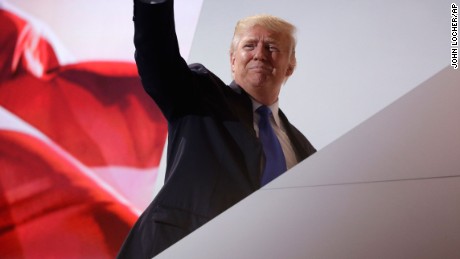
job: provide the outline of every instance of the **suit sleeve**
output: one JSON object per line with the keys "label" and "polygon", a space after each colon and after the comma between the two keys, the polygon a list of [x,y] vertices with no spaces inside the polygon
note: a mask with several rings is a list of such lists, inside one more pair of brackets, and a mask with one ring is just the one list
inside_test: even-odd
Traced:
{"label": "suit sleeve", "polygon": [[192,86],[193,77],[192,73],[184,59],[180,56],[179,47],[176,34],[174,19],[174,0],[167,0],[161,3],[150,4],[136,0],[134,2],[134,18],[133,16],[135,30],[134,39],[135,49],[135,58],[139,74],[141,78],[143,86],[148,94],[152,97],[160,108],[167,119],[171,118],[174,111],[191,105],[191,101],[196,94]]}

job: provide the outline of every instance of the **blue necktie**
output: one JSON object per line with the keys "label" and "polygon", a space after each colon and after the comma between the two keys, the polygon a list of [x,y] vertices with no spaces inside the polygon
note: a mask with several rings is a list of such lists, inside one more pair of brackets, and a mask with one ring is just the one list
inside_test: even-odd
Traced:
{"label": "blue necktie", "polygon": [[267,106],[263,105],[256,109],[256,111],[260,116],[259,125],[259,138],[262,143],[265,156],[265,165],[262,176],[261,181],[261,187],[277,177],[287,170],[286,163],[283,151],[280,143],[270,123],[270,119],[271,111]]}

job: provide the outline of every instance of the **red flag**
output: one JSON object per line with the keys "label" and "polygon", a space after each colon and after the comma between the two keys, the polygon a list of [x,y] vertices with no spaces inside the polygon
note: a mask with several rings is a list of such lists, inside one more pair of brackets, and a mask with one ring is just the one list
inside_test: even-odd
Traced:
{"label": "red flag", "polygon": [[88,62],[61,66],[51,44],[27,22],[9,11],[0,9],[0,111],[0,242],[0,257],[60,257],[108,257],[113,258],[132,224],[151,199],[158,166],[166,137],[167,125],[158,108],[142,89],[134,63],[121,62]]}
{"label": "red flag", "polygon": [[55,258],[80,257],[114,258],[127,232],[136,219],[137,214],[122,197],[102,182],[91,176],[91,171],[80,164],[51,141],[47,142],[36,137],[16,131],[0,130],[0,137],[0,205],[1,209],[0,218],[0,257]]}

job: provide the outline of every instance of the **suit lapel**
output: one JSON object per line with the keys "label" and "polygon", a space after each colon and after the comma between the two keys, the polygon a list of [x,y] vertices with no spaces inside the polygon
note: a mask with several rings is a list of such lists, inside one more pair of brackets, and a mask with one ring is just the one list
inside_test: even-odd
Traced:
{"label": "suit lapel", "polygon": [[232,82],[230,86],[229,93],[227,94],[229,107],[234,115],[234,120],[225,120],[223,123],[226,128],[237,144],[243,154],[242,158],[247,169],[249,179],[255,189],[259,189],[260,185],[261,163],[260,163],[263,153],[261,144],[256,135],[253,125],[253,120],[252,103],[248,95]]}
{"label": "suit lapel", "polygon": [[309,156],[310,155],[309,151],[310,149],[311,148],[306,145],[307,141],[305,137],[292,125],[290,123],[284,113],[283,113],[280,108],[279,112],[279,116],[285,126],[286,131],[289,138],[296,154],[297,159],[299,162],[303,160]]}

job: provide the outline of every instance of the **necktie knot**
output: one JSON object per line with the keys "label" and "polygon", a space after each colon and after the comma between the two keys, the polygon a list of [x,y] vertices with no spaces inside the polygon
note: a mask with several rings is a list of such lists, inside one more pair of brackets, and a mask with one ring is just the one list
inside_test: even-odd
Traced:
{"label": "necktie knot", "polygon": [[271,114],[271,110],[268,106],[264,105],[261,106],[256,109],[256,111],[261,117],[265,118],[269,118],[270,114]]}

